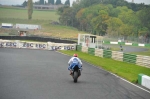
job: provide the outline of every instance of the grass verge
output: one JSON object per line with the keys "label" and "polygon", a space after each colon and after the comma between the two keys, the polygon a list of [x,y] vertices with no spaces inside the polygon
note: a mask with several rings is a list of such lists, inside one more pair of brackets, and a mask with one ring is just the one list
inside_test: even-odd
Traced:
{"label": "grass verge", "polygon": [[[133,83],[137,83],[138,78],[138,74],[142,73],[146,75],[150,76],[150,68],[148,68],[140,66],[133,64],[123,62],[114,60],[113,59],[103,58],[95,56],[89,55],[89,54],[77,51],[59,51],[61,52],[68,55],[72,56],[75,52],[76,53],[78,54],[80,59],[84,60],[96,66],[98,66],[117,75]],[[83,66],[84,68],[84,63]]]}
{"label": "grass verge", "polygon": [[139,52],[134,52],[130,54],[140,55],[149,56],[150,56],[150,49],[149,47],[147,51]]}

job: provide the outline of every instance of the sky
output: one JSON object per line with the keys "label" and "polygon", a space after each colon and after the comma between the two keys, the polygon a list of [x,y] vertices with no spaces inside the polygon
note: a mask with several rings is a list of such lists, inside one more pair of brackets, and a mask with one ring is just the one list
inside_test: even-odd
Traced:
{"label": "sky", "polygon": [[[3,5],[21,5],[25,0],[0,0],[0,4],[3,4]],[[145,3],[145,4],[150,4],[150,0],[134,0],[135,3]],[[73,1],[76,1],[76,0],[70,0],[71,3],[71,5]],[[61,0],[63,4],[66,0]],[[129,2],[132,2],[132,0],[125,0]],[[35,1],[39,1],[39,0],[33,0],[35,2]],[[48,1],[48,0],[45,0],[45,1]],[[27,0],[26,0],[27,1]],[[55,0],[56,1],[56,0]]]}

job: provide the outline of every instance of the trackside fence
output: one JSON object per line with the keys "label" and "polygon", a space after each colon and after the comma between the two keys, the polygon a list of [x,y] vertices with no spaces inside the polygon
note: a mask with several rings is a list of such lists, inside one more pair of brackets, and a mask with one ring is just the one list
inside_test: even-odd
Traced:
{"label": "trackside fence", "polygon": [[[71,44],[61,43],[47,42],[28,42],[17,40],[4,40],[0,39],[0,48],[22,48],[23,49],[24,48],[29,49],[33,49],[48,50],[76,50],[76,48],[76,44]],[[77,50],[81,50],[79,49],[77,49]]]}
{"label": "trackside fence", "polygon": [[150,68],[150,56],[137,55],[129,54],[121,52],[114,51],[101,49],[93,48],[89,48],[84,46],[84,47],[80,45],[77,45],[77,50],[80,51],[87,53],[91,55],[96,56],[107,58],[111,58],[115,60],[120,61],[126,62],[138,65],[143,66]]}

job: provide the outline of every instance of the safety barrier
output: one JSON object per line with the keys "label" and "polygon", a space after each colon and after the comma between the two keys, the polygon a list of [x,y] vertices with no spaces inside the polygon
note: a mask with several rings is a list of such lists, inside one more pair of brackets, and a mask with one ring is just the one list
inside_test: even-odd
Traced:
{"label": "safety barrier", "polygon": [[95,52],[95,56],[103,57],[103,49],[97,49],[96,47]]}
{"label": "safety barrier", "polygon": [[97,56],[107,58],[111,58],[115,60],[122,61],[130,63],[135,64],[146,67],[150,68],[150,56],[146,56],[138,55],[129,54],[121,52],[114,51],[101,49],[94,48],[96,49],[92,48],[89,48],[78,45],[77,44],[77,49],[78,51],[87,52],[88,49],[88,54]]}
{"label": "safety barrier", "polygon": [[103,41],[104,44],[118,44],[125,45],[138,46],[146,47],[150,47],[150,44],[146,44],[136,43],[131,43],[125,42],[127,43],[123,42],[117,42],[107,41]]}
{"label": "safety barrier", "polygon": [[123,61],[123,52],[112,51],[112,59],[120,61]]}
{"label": "safety barrier", "polygon": [[88,47],[83,46],[82,48],[82,52],[88,53]]}
{"label": "safety barrier", "polygon": [[93,55],[95,55],[95,49],[93,48],[88,48],[88,54]]}
{"label": "safety barrier", "polygon": [[76,48],[76,44],[71,44],[57,43],[49,42],[45,43],[39,42],[24,42],[17,40],[13,41],[9,40],[0,40],[0,47],[9,48],[22,48],[35,49],[50,50],[75,50]]}
{"label": "safety barrier", "polygon": [[137,59],[136,64],[139,65],[143,66],[148,67],[150,68],[150,56],[137,55]]}
{"label": "safety barrier", "polygon": [[138,83],[143,86],[150,89],[150,77],[146,75],[142,74],[139,74],[138,77]]}
{"label": "safety barrier", "polygon": [[103,57],[107,58],[111,58],[112,56],[112,51],[108,50],[103,50]]}
{"label": "safety barrier", "polygon": [[133,63],[135,64],[136,62],[136,55],[135,55],[124,53],[123,56],[123,60],[124,62]]}
{"label": "safety barrier", "polygon": [[77,49],[76,47],[77,51],[82,51],[82,46],[78,45],[77,44]]}

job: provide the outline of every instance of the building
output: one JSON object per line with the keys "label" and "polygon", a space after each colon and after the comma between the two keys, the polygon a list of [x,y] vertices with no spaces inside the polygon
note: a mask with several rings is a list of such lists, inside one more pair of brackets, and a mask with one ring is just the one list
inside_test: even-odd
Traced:
{"label": "building", "polygon": [[57,10],[59,8],[65,6],[63,5],[33,5],[33,8],[39,10]]}

